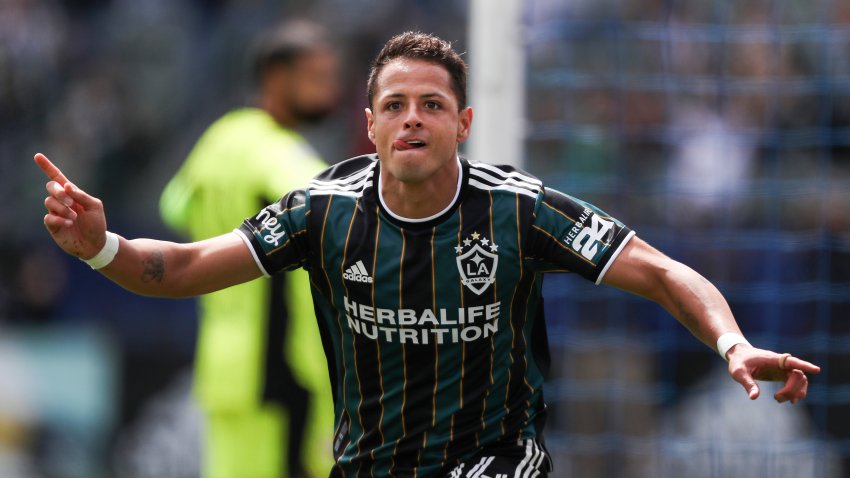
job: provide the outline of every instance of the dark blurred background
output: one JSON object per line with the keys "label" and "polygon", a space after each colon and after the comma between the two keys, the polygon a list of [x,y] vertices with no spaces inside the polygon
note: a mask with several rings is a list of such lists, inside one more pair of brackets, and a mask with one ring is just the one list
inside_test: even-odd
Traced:
{"label": "dark blurred background", "polygon": [[[741,388],[725,376],[724,361],[693,338],[660,308],[614,290],[583,283],[568,275],[546,277],[547,316],[554,366],[545,394],[552,407],[546,438],[559,476],[848,476],[850,472],[850,3],[838,1],[531,0],[523,3],[520,39],[525,56],[525,77],[525,168],[565,192],[597,204],[666,253],[689,264],[717,284],[729,300],[748,339],[756,345],[791,352],[822,365],[804,405],[773,404],[770,384],[757,402],[749,402]],[[235,1],[193,0],[0,0],[0,190],[8,205],[0,210],[0,465],[0,477],[190,477],[198,474],[201,424],[188,393],[196,327],[195,301],[141,298],[125,292],[56,248],[42,228],[44,179],[30,159],[35,152],[47,153],[77,184],[105,201],[110,229],[124,236],[176,239],[159,220],[157,202],[162,189],[205,127],[228,109],[249,103],[246,49],[257,32],[292,16],[319,20],[335,32],[344,61],[344,100],[336,116],[305,133],[329,162],[372,151],[364,133],[365,85],[368,63],[389,36],[410,28],[442,35],[474,62],[476,51],[467,51],[470,8],[466,1],[402,0]]]}

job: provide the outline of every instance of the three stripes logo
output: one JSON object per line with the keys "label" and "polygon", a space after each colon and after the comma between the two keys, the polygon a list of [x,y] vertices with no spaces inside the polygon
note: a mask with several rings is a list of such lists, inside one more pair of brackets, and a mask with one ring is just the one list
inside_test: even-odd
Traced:
{"label": "three stripes logo", "polygon": [[356,263],[348,267],[343,274],[344,279],[356,282],[367,283],[371,284],[373,282],[373,278],[369,275],[361,259],[356,262]]}

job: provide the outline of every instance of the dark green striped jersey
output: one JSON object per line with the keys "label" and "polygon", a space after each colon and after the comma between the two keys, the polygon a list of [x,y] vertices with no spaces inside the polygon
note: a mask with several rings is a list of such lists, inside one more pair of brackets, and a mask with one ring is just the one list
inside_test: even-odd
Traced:
{"label": "dark green striped jersey", "polygon": [[456,196],[449,207],[432,217],[413,220],[397,216],[384,205],[379,189],[380,163],[373,154],[344,161],[322,173],[304,190],[293,191],[248,220],[237,230],[249,245],[262,271],[269,275],[303,266],[309,271],[315,305],[333,384],[337,427],[334,439],[335,466],[333,476],[430,476],[470,457],[485,444],[535,437],[540,429],[545,408],[541,389],[549,361],[541,295],[542,273],[554,271],[574,272],[597,283],[633,233],[624,225],[589,204],[542,186],[539,180],[519,170],[458,159],[460,167]]}

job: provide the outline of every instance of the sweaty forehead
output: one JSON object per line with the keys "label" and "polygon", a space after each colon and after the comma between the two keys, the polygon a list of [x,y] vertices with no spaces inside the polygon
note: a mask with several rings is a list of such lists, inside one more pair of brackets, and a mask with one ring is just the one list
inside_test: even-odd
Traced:
{"label": "sweaty forehead", "polygon": [[400,58],[387,63],[382,69],[377,80],[376,97],[397,96],[418,96],[424,94],[435,94],[454,98],[450,76],[446,68],[437,63],[423,60]]}

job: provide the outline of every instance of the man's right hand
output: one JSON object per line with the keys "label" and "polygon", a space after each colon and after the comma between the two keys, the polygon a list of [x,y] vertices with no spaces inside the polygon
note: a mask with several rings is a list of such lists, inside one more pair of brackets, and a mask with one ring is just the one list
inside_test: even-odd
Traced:
{"label": "man's right hand", "polygon": [[[120,239],[121,249],[112,262],[98,271],[121,286],[138,294],[161,297],[190,297],[211,292],[255,279],[263,274],[249,248],[238,234],[230,232],[202,241],[184,244],[141,238],[130,240]],[[48,194],[45,203],[48,213],[44,218],[44,224],[56,243],[69,254],[87,260],[97,255],[106,243],[106,221],[102,202],[84,192],[71,183],[58,168],[41,153],[35,155],[34,160],[50,179],[46,186]]]}
{"label": "man's right hand", "polygon": [[39,153],[34,156],[34,160],[50,180],[46,184],[47,196],[44,201],[48,212],[44,217],[44,225],[56,243],[69,254],[84,259],[92,258],[103,248],[106,238],[106,221],[102,201],[87,194],[69,181],[61,171],[44,155]]}

